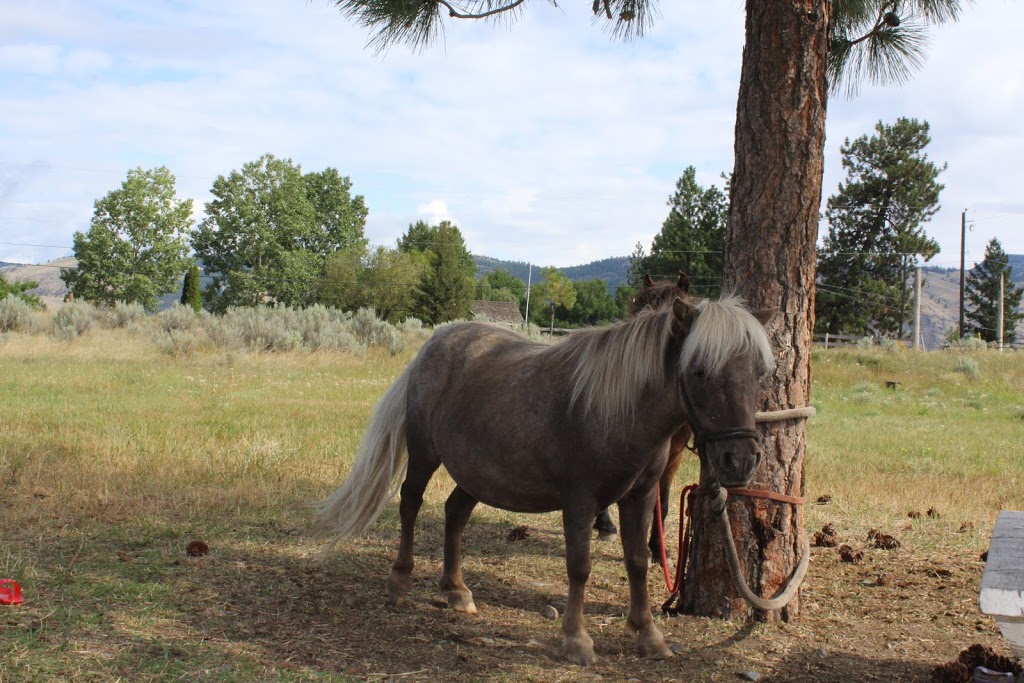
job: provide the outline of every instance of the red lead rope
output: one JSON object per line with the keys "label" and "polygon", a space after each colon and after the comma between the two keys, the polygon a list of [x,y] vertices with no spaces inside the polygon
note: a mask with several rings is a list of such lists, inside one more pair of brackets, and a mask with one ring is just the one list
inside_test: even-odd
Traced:
{"label": "red lead rope", "polygon": [[[691,518],[693,497],[697,492],[699,485],[693,483],[683,488],[680,495],[679,552],[674,580],[670,577],[661,510],[660,486],[657,490],[655,516],[659,539],[661,543],[661,558],[666,587],[670,594],[662,607],[663,612],[674,614],[677,610],[672,607],[677,598],[682,602],[682,592],[690,543],[692,539],[692,529]],[[798,505],[805,503],[805,498],[756,489],[740,488],[729,488],[729,492],[734,495],[760,498]]]}
{"label": "red lead rope", "polygon": [[685,572],[685,566],[690,538],[692,534],[689,523],[691,508],[689,504],[690,493],[697,489],[698,485],[694,484],[684,487],[680,495],[679,552],[674,581],[670,576],[662,517],[662,508],[660,492],[660,486],[657,492],[655,517],[661,548],[661,562],[667,589],[671,595],[670,602],[680,590]]}

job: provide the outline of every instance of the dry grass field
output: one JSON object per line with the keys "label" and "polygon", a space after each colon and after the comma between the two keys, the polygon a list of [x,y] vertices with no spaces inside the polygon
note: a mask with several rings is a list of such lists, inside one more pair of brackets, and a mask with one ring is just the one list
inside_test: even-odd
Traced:
{"label": "dry grass field", "polygon": [[[306,504],[339,485],[374,402],[414,354],[412,347],[394,356],[375,348],[361,356],[330,352],[261,353],[204,349],[168,356],[145,335],[97,328],[74,340],[14,332],[0,338],[0,577],[17,578],[26,593],[24,606],[0,606],[0,681],[559,681],[638,680],[734,681],[744,671],[757,671],[764,681],[928,681],[933,668],[975,642],[1009,654],[992,621],[977,613],[976,598],[989,531],[999,509],[1024,507],[1024,354],[835,350],[815,352],[813,402],[819,413],[810,423],[806,495],[830,502],[805,509],[809,533],[833,523],[841,541],[865,552],[859,565],[842,562],[834,548],[814,548],[799,623],[775,625],[658,617],[679,655],[662,663],[639,659],[623,629],[627,592],[618,543],[594,543],[594,571],[588,592],[588,626],[601,661],[587,670],[563,662],[557,623],[542,616],[547,604],[562,610],[566,586],[558,515],[523,516],[480,507],[467,529],[465,574],[481,612],[472,618],[446,610],[435,590],[448,481],[436,477],[421,515],[411,606],[387,607],[382,586],[397,542],[397,516],[393,505],[365,538],[341,544],[321,562],[322,541],[311,534]],[[865,535],[873,527],[894,535],[902,545],[893,551],[870,548]],[[193,540],[207,544],[209,553],[190,558],[185,551]],[[664,594],[659,574],[650,573],[654,599]],[[509,541],[510,529],[526,524],[527,538]],[[680,473],[679,485],[695,479],[695,462]]]}

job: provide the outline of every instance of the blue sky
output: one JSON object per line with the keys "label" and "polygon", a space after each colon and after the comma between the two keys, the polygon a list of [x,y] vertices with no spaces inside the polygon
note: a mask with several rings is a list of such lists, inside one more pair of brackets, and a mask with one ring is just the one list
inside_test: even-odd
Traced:
{"label": "blue sky", "polygon": [[[535,0],[516,24],[450,23],[444,40],[419,55],[399,46],[380,56],[364,46],[369,36],[322,0],[94,1],[0,0],[0,243],[0,261],[41,262],[69,254],[73,232],[87,229],[95,199],[119,186],[129,168],[165,165],[177,176],[179,195],[194,198],[198,220],[213,180],[268,152],[316,171],[331,165],[350,178],[371,209],[366,232],[372,243],[392,245],[413,220],[449,218],[460,226],[473,253],[563,267],[630,252],[638,241],[649,247],[667,212],[666,202],[685,166],[695,165],[700,183],[716,185],[733,164],[733,129],[743,33],[742,2],[662,2],[660,19],[649,37],[630,45],[611,42],[591,20],[589,1],[552,5]],[[824,196],[833,193],[842,177],[839,148],[844,138],[871,132],[875,122],[905,116],[928,120],[933,128],[929,158],[948,163],[941,209],[926,229],[943,247],[934,264],[953,266],[959,262],[960,213],[969,210],[968,258],[981,259],[986,241],[997,236],[1010,253],[1024,253],[1024,45],[1016,34],[1024,23],[1024,2],[982,0],[957,24],[934,31],[929,60],[911,83],[901,88],[866,88],[857,99],[834,98],[829,105]]]}

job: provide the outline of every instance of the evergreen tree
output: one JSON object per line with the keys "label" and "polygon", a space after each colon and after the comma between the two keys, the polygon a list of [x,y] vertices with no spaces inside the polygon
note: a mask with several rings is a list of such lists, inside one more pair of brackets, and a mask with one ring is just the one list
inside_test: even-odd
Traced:
{"label": "evergreen tree", "polygon": [[998,314],[1000,279],[1002,275],[1004,292],[1003,307],[1003,340],[1005,345],[1012,345],[1016,340],[1016,326],[1024,317],[1020,307],[1024,291],[1024,287],[1016,286],[1012,279],[1012,268],[1009,264],[1008,256],[997,239],[993,238],[987,245],[984,258],[966,277],[965,288],[965,297],[972,307],[964,313],[969,323],[969,330],[988,342],[998,341]]}
{"label": "evergreen tree", "polygon": [[655,279],[673,279],[681,272],[685,272],[694,284],[695,293],[717,297],[722,273],[722,262],[729,208],[726,196],[715,186],[704,188],[697,183],[695,167],[689,165],[677,182],[675,191],[668,201],[670,211],[659,234],[655,236],[649,255],[639,257],[639,275],[649,274]]}
{"label": "evergreen tree", "polygon": [[920,257],[927,262],[940,251],[937,242],[926,235],[922,226],[939,209],[939,195],[944,186],[936,181],[946,165],[938,166],[927,158],[924,149],[930,141],[928,123],[900,117],[893,126],[878,122],[875,135],[845,141],[841,149],[847,177],[827,203],[828,234],[819,250],[817,312],[818,329],[835,334],[865,334],[875,331],[900,339],[910,315],[911,292],[909,278]]}
{"label": "evergreen tree", "polygon": [[422,265],[420,280],[413,293],[413,309],[416,316],[431,324],[467,318],[475,287],[474,277],[476,268],[458,227],[448,221],[442,221],[438,226],[431,226],[419,220],[399,239],[398,247],[400,251],[414,255]]}
{"label": "evergreen tree", "polygon": [[627,285],[633,288],[638,288],[642,284],[645,273],[645,261],[647,257],[645,250],[642,243],[638,242],[629,257],[629,265],[626,278]]}
{"label": "evergreen tree", "polygon": [[198,313],[201,311],[202,305],[200,282],[200,274],[198,265],[193,264],[185,274],[180,302],[184,306],[189,306]]}

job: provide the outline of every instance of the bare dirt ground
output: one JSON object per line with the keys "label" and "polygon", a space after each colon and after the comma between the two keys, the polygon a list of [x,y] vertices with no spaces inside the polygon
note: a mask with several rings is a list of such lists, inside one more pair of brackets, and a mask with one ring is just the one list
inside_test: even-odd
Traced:
{"label": "bare dirt ground", "polygon": [[[214,647],[233,653],[273,678],[285,680],[502,681],[735,681],[745,672],[757,672],[763,681],[929,681],[936,665],[953,659],[974,642],[1010,654],[993,621],[977,612],[977,590],[984,564],[976,550],[926,552],[905,544],[893,550],[870,549],[864,539],[849,539],[865,551],[860,564],[844,563],[835,548],[813,548],[811,568],[802,593],[802,616],[797,624],[741,623],[690,617],[659,617],[659,624],[679,654],[666,661],[641,660],[623,629],[627,590],[618,541],[594,543],[594,571],[588,590],[587,621],[600,661],[586,669],[567,664],[562,656],[558,622],[543,615],[547,604],[563,611],[565,590],[562,539],[554,517],[529,517],[527,538],[508,540],[513,525],[502,519],[475,519],[467,530],[465,574],[481,612],[473,617],[453,612],[439,599],[434,583],[439,571],[440,519],[428,515],[417,558],[411,604],[400,609],[386,605],[382,584],[392,559],[395,531],[389,521],[379,523],[370,537],[340,546],[321,564],[318,548],[299,528],[250,529],[248,542],[235,535],[207,539],[211,551],[203,557],[186,558],[184,539],[171,541],[155,556],[114,544],[107,548],[128,571],[132,564],[160,562],[177,596],[175,625],[162,634],[157,630],[153,647],[170,647],[170,657],[189,657],[189,648]],[[6,627],[46,616],[33,613],[60,596],[38,596],[39,608],[27,607]],[[650,572],[652,598],[659,602],[665,592],[659,571]],[[227,664],[217,674],[234,679]]]}

